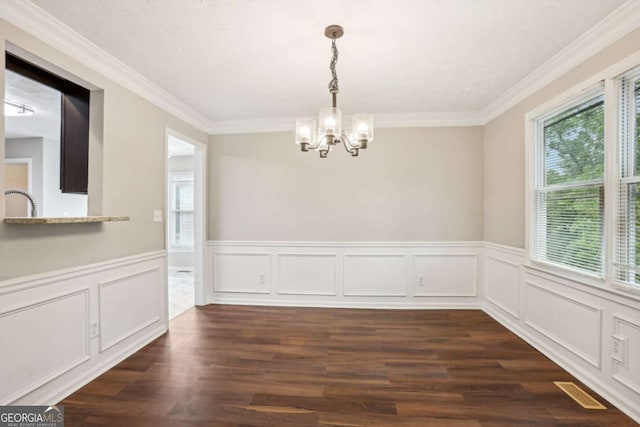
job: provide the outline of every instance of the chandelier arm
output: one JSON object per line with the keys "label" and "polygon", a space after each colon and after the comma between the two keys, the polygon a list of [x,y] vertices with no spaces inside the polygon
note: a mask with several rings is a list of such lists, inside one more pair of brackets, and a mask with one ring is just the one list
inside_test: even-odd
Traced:
{"label": "chandelier arm", "polygon": [[343,136],[339,139],[342,141],[344,147],[347,152],[353,155],[354,153],[353,149],[357,149],[357,145],[356,147],[352,146],[351,142],[349,140],[346,136],[347,135],[341,135]]}
{"label": "chandelier arm", "polygon": [[315,145],[311,146],[309,146],[309,149],[314,150],[316,150],[321,144],[324,139],[326,139],[326,135],[323,135],[322,137],[318,139],[318,141]]}
{"label": "chandelier arm", "polygon": [[359,148],[359,144],[357,143],[352,143],[350,139],[344,134],[343,133],[342,138],[345,142],[346,140],[346,142],[350,148]]}

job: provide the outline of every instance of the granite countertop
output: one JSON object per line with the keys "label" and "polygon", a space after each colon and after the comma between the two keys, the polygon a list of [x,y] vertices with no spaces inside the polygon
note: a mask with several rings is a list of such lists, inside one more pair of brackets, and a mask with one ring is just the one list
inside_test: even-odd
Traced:
{"label": "granite countertop", "polygon": [[88,216],[86,217],[16,217],[4,218],[4,223],[9,224],[63,224],[86,223],[100,223],[105,222],[128,221],[131,219],[126,216]]}

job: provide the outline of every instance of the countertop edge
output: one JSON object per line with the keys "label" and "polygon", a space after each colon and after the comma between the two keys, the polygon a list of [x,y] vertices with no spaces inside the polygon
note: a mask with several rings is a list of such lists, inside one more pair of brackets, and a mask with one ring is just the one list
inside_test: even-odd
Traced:
{"label": "countertop edge", "polygon": [[127,216],[89,216],[85,217],[16,217],[4,218],[4,224],[19,224],[23,225],[34,224],[69,224],[92,223],[117,222],[128,221],[131,219]]}

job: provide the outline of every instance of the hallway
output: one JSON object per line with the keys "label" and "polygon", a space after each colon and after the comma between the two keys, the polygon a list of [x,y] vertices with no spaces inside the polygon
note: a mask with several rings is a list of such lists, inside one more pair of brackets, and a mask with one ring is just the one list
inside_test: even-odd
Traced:
{"label": "hallway", "polygon": [[168,281],[169,297],[169,320],[171,320],[194,306],[194,273],[193,269],[177,268],[170,268],[169,269]]}

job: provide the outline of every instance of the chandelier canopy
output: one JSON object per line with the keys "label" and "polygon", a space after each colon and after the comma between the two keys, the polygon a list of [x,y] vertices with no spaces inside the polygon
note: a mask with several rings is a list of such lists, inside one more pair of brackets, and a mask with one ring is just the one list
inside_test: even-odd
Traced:
{"label": "chandelier canopy", "polygon": [[332,97],[332,107],[320,108],[318,126],[314,118],[299,118],[296,122],[296,128],[295,141],[300,147],[303,152],[314,150],[318,151],[321,158],[325,158],[335,145],[342,143],[346,151],[355,157],[359,155],[359,150],[367,148],[367,144],[374,140],[373,117],[368,114],[356,114],[352,116],[352,127],[343,132],[342,125],[342,111],[337,108],[338,80],[336,69],[338,58],[338,52],[335,41],[345,33],[340,25],[330,25],[325,30],[325,36],[332,40],[332,58],[330,64],[330,69],[332,77],[328,87]]}

